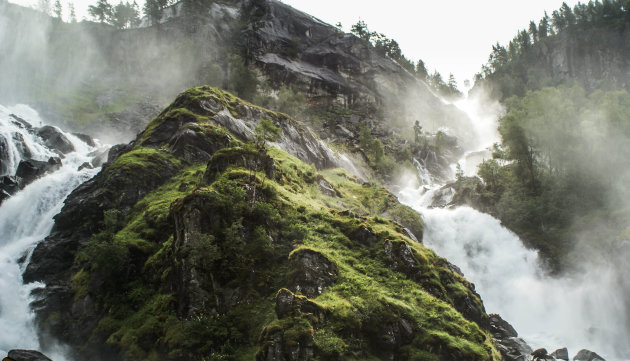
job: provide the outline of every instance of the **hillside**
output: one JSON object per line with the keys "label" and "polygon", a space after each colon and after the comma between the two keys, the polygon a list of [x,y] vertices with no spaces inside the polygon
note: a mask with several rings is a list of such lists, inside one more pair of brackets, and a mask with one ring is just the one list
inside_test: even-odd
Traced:
{"label": "hillside", "polygon": [[[501,358],[491,342],[488,317],[474,288],[455,267],[420,244],[423,228],[418,214],[397,202],[396,198],[378,185],[360,182],[346,171],[325,163],[333,160],[326,152],[308,153],[306,143],[319,144],[316,138],[291,117],[256,107],[217,89],[199,86],[182,93],[128,146],[111,151],[109,161],[96,177],[77,188],[68,198],[49,237],[37,246],[24,276],[25,281],[44,281],[47,285],[36,308],[39,327],[72,346],[80,360],[189,360],[194,359],[303,360],[372,359],[497,360]],[[320,166],[309,165],[295,156]],[[268,136],[279,131],[279,138]]]}
{"label": "hillside", "polygon": [[630,45],[627,40],[630,34],[628,8],[623,0],[605,0],[579,4],[572,8],[565,4],[559,9],[537,21],[532,21],[527,28],[519,32],[508,45],[495,44],[488,63],[477,77],[477,84],[489,87],[497,98],[506,99],[513,95],[522,96],[529,90],[538,90],[542,88],[563,85],[580,85],[589,91],[600,90],[630,89]]}
{"label": "hillside", "polygon": [[479,174],[483,182],[472,179],[457,183],[459,194],[454,198],[457,204],[470,204],[499,218],[503,224],[518,234],[528,246],[540,250],[550,270],[555,272],[580,270],[585,263],[605,264],[615,258],[610,255],[621,253],[628,225],[626,184],[629,176],[626,167],[630,95],[628,94],[629,48],[627,43],[628,11],[620,0],[577,4],[573,9],[566,5],[522,31],[505,47],[497,44],[473,91],[488,90],[503,100],[506,110],[498,128],[503,141],[493,149],[493,158],[480,166]]}
{"label": "hillside", "polygon": [[[119,30],[108,25],[88,22],[69,24],[5,2],[0,2],[0,16],[7,25],[7,31],[0,32],[0,49],[5,55],[0,61],[0,76],[5,80],[0,86],[0,103],[22,102],[30,104],[48,119],[64,128],[93,135],[112,142],[129,141],[178,93],[192,86],[208,85],[223,88],[250,102],[305,119],[321,138],[342,148],[373,166],[383,176],[393,173],[398,164],[412,168],[412,153],[424,159],[427,155],[413,148],[413,124],[417,120],[432,137],[441,127],[448,127],[461,149],[471,138],[470,119],[453,105],[445,104],[427,84],[364,39],[337,29],[278,1],[206,1],[203,10],[191,16],[184,10],[181,2],[172,6],[158,25]],[[388,158],[377,162],[370,150],[360,144],[361,128],[368,128],[370,136],[379,140]],[[441,160],[441,167],[448,169],[449,160]]]}

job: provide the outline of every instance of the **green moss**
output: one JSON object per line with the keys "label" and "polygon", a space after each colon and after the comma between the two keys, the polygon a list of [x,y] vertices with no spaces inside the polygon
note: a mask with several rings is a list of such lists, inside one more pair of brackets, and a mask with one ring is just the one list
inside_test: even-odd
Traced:
{"label": "green moss", "polygon": [[89,276],[88,271],[87,273],[83,267],[79,271],[72,275],[71,280],[72,284],[72,288],[74,295],[75,299],[79,299],[87,296],[88,292],[89,280]]}
{"label": "green moss", "polygon": [[128,171],[129,172],[142,172],[147,176],[156,175],[154,176],[159,176],[163,166],[170,165],[177,167],[181,166],[181,161],[168,152],[156,149],[139,147],[122,155],[114,162],[106,166],[106,171],[112,176],[118,176],[120,172]]}
{"label": "green moss", "polygon": [[[354,359],[377,359],[381,351],[377,346],[381,326],[396,324],[404,319],[413,329],[414,336],[397,352],[402,359],[427,360],[439,358],[439,352],[470,360],[495,360],[499,357],[489,340],[491,336],[454,310],[454,300],[460,296],[476,299],[467,281],[444,266],[443,260],[421,244],[413,242],[404,235],[402,226],[409,228],[420,238],[422,234],[422,223],[417,213],[399,204],[393,195],[377,184],[362,184],[345,170],[333,169],[321,171],[274,147],[265,151],[275,165],[274,174],[244,168],[245,163],[230,160],[260,154],[261,149],[232,139],[226,147],[216,152],[207,164],[188,165],[166,150],[138,146],[105,168],[111,174],[130,172],[150,177],[165,165],[174,169],[175,176],[140,200],[101,235],[107,249],[124,250],[123,273],[116,278],[116,287],[93,289],[89,287],[96,271],[90,265],[98,256],[85,251],[77,256],[78,272],[72,277],[76,297],[91,294],[105,314],[95,332],[106,337],[108,343],[122,351],[128,359],[154,359],[159,354],[169,359],[208,359],[224,357],[240,360],[251,359],[265,352],[272,336],[280,333],[285,347],[314,343],[316,356],[319,360]],[[297,294],[295,301],[310,305],[319,311],[300,311],[278,320],[274,310],[276,291],[287,286],[292,274],[290,263],[292,256],[307,249],[322,254],[338,267],[337,280],[313,301]],[[186,127],[214,139],[230,137],[224,129],[207,121],[210,111],[194,108],[202,100],[211,100],[237,114],[241,104],[250,105],[227,93],[207,87],[197,87],[184,93],[148,127],[141,139],[146,139],[167,117],[195,117],[195,124]],[[176,293],[189,285],[182,285],[180,272],[184,263],[200,275],[198,287],[211,296],[191,315],[180,309],[182,296]],[[396,271],[385,251],[385,244],[407,245],[412,251],[420,278]],[[196,242],[179,247],[174,221],[178,215],[195,211],[202,224],[187,236]],[[335,195],[321,193],[319,182],[325,180],[336,190]],[[229,292],[236,301],[231,303],[223,299]],[[267,112],[274,120],[284,115]]]}

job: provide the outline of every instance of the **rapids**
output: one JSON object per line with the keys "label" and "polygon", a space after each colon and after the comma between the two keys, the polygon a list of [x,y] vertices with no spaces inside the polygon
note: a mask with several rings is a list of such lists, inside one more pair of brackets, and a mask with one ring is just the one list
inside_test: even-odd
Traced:
{"label": "rapids", "polygon": [[[460,267],[467,279],[474,283],[483,300],[488,313],[497,313],[513,325],[519,333],[534,349],[544,346],[549,352],[567,346],[570,358],[583,348],[597,352],[609,361],[627,359],[630,351],[629,325],[623,323],[628,317],[623,289],[624,275],[616,264],[596,268],[585,265],[582,273],[553,277],[548,276],[541,266],[537,252],[526,248],[516,235],[502,226],[497,219],[468,207],[459,207],[454,209],[430,208],[431,200],[442,184],[426,184],[426,169],[419,169],[419,176],[425,183],[419,187],[408,186],[399,192],[399,200],[420,212],[425,223],[424,244]],[[479,99],[466,99],[454,104],[471,117],[477,132],[477,148],[469,150],[459,163],[467,176],[475,176],[478,163],[490,157],[488,149],[499,140],[496,130],[501,108],[496,104],[481,107]]]}
{"label": "rapids", "polygon": [[[97,149],[88,145],[72,134],[63,132],[73,145],[76,151],[65,155],[61,168],[36,180],[0,204],[0,331],[0,355],[5,355],[11,349],[40,349],[39,339],[33,324],[34,315],[29,305],[33,300],[31,293],[33,289],[46,286],[42,284],[23,284],[22,275],[32,249],[50,233],[54,223],[54,216],[61,210],[64,201],[71,191],[97,173],[98,169],[85,169],[78,171],[80,165],[92,159],[91,153]],[[35,111],[23,104],[12,108],[0,107],[0,136],[8,140],[6,149],[8,161],[3,175],[14,175],[19,163],[25,157],[24,146],[29,149],[30,159],[45,160],[58,154],[46,147],[42,139],[9,114],[15,114],[35,127],[45,124]],[[62,349],[43,350],[56,361],[65,360]]]}

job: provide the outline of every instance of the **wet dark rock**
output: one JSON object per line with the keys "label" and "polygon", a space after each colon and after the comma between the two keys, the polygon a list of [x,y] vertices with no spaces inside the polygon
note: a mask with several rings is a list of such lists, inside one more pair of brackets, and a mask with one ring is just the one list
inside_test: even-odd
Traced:
{"label": "wet dark rock", "polygon": [[28,130],[32,130],[33,126],[27,121],[20,117],[14,114],[10,114],[9,116],[14,119],[14,124],[15,124],[24,129]]}
{"label": "wet dark rock", "polygon": [[131,144],[116,144],[109,149],[107,157],[107,163],[109,163],[113,162],[117,159],[123,154],[128,152],[133,149],[133,145]]}
{"label": "wet dark rock", "polygon": [[324,320],[324,312],[319,306],[304,296],[296,295],[287,289],[280,289],[276,295],[276,304],[275,309],[278,319],[285,321],[283,326],[264,329],[261,335],[261,346],[260,350],[256,356],[256,361],[308,361],[314,358],[315,351],[315,347],[313,335],[313,326],[311,330],[303,329],[298,332],[292,329],[290,333],[284,331],[293,327],[292,321],[294,322],[305,317],[310,325],[316,325]]}
{"label": "wet dark rock", "polygon": [[79,133],[71,133],[75,136],[88,145],[95,148],[96,144],[94,140],[90,135]]}
{"label": "wet dark rock", "polygon": [[581,349],[573,358],[574,361],[605,361],[605,359],[594,352],[586,349]]}
{"label": "wet dark rock", "polygon": [[13,143],[17,150],[20,155],[21,159],[27,159],[31,158],[32,154],[31,150],[29,148],[24,141],[23,135],[19,133],[15,133],[12,135],[13,141]]}
{"label": "wet dark rock", "polygon": [[380,350],[393,351],[397,350],[404,345],[409,343],[413,340],[414,331],[412,325],[405,319],[401,318],[397,322],[391,323],[386,323],[380,326],[374,338],[375,343]]}
{"label": "wet dark rock", "polygon": [[15,194],[19,189],[19,183],[17,178],[13,176],[4,176],[0,177],[0,189],[6,192],[11,195]]}
{"label": "wet dark rock", "polygon": [[336,134],[346,139],[353,139],[355,138],[355,134],[342,125],[341,124],[337,124],[335,127],[335,130]]}
{"label": "wet dark rock", "polygon": [[419,280],[422,275],[417,261],[410,246],[404,242],[398,242],[386,241],[384,245],[385,254],[388,259],[390,268],[394,270],[402,273],[415,280]]}
{"label": "wet dark rock", "polygon": [[564,348],[558,349],[551,353],[550,356],[554,357],[556,359],[568,361],[569,359],[568,349],[566,347]]}
{"label": "wet dark rock", "polygon": [[5,175],[9,173],[9,147],[7,139],[4,136],[0,135],[0,175]]}
{"label": "wet dark rock", "polygon": [[313,359],[315,351],[315,346],[314,339],[312,334],[303,334],[298,336],[297,339],[288,339],[287,334],[284,334],[282,329],[277,329],[265,334],[263,339],[264,345],[256,355],[256,361],[309,361]]}
{"label": "wet dark rock", "polygon": [[489,328],[495,339],[497,348],[503,356],[504,361],[528,361],[533,350],[523,339],[519,338],[516,331],[508,322],[504,320],[497,314],[489,314]]}
{"label": "wet dark rock", "polygon": [[276,300],[275,311],[279,319],[282,319],[291,316],[297,316],[302,313],[308,313],[317,316],[321,321],[324,317],[324,311],[315,303],[311,301],[306,297],[297,295],[287,289],[281,289],[276,295]]}
{"label": "wet dark rock", "polygon": [[11,194],[10,194],[4,190],[0,190],[0,204],[1,204],[7,199],[11,197]]}
{"label": "wet dark rock", "polygon": [[323,195],[331,197],[338,197],[339,195],[338,193],[331,184],[327,182],[324,178],[320,178],[318,181],[319,188]]}
{"label": "wet dark rock", "polygon": [[415,242],[420,243],[421,243],[412,231],[408,228],[407,227],[403,227],[403,234]]}
{"label": "wet dark rock", "polygon": [[92,157],[90,163],[94,169],[95,168],[100,167],[107,161],[110,148],[104,148],[106,149],[101,148],[90,153],[89,156]]}
{"label": "wet dark rock", "polygon": [[12,176],[2,176],[0,179],[0,205],[5,200],[9,198],[13,195],[20,189],[18,180]]}
{"label": "wet dark rock", "polygon": [[499,314],[489,314],[490,322],[490,330],[494,337],[498,339],[513,337],[517,337],[518,335],[517,331],[513,327],[513,326],[506,321],[501,318]]}
{"label": "wet dark rock", "polygon": [[37,134],[43,139],[46,146],[59,154],[67,154],[74,151],[75,149],[72,143],[68,139],[58,128],[51,126],[47,125],[37,129]]}
{"label": "wet dark rock", "polygon": [[360,225],[358,228],[345,235],[352,240],[360,244],[366,246],[371,246],[378,240],[378,236],[369,228],[364,225]]}
{"label": "wet dark rock", "polygon": [[78,167],[78,171],[80,171],[84,169],[92,169],[94,168],[90,162],[85,162]]}
{"label": "wet dark rock", "polygon": [[50,157],[48,161],[28,160],[22,160],[19,164],[16,172],[16,176],[19,177],[20,188],[24,187],[45,174],[53,172],[62,167],[61,159],[58,157]]}
{"label": "wet dark rock", "polygon": [[52,361],[52,360],[40,352],[32,350],[23,350],[19,349],[17,350],[13,350],[9,351],[8,356],[9,359],[15,361]]}
{"label": "wet dark rock", "polygon": [[220,139],[213,138],[209,139],[196,124],[190,123],[187,128],[179,130],[169,141],[172,150],[175,155],[183,158],[190,162],[205,162],[209,160],[214,152],[221,148],[226,147],[230,141],[230,137],[226,135]]}
{"label": "wet dark rock", "polygon": [[[138,201],[172,177],[178,170],[174,165],[165,160],[156,160],[151,165],[151,169],[155,171],[149,174],[144,167],[115,168],[105,172],[101,172],[91,179],[77,187],[66,199],[63,209],[55,218],[55,224],[50,235],[35,248],[30,262],[24,274],[25,282],[40,281],[51,282],[56,284],[65,278],[71,268],[76,250],[80,243],[89,239],[92,234],[98,231],[103,218],[103,212],[112,208],[120,211],[121,216],[125,216]],[[118,157],[126,147],[120,147]]]}
{"label": "wet dark rock", "polygon": [[460,268],[457,266],[445,260],[444,259],[443,265],[452,272],[464,277],[464,275]]}
{"label": "wet dark rock", "polygon": [[532,360],[545,360],[550,357],[548,354],[547,350],[544,348],[540,348],[531,352]]}
{"label": "wet dark rock", "polygon": [[321,253],[307,249],[301,249],[291,254],[290,261],[291,272],[290,273],[290,288],[295,292],[300,292],[310,298],[315,298],[336,282],[338,274],[337,266]]}
{"label": "wet dark rock", "polygon": [[275,161],[267,154],[261,151],[256,150],[234,149],[226,149],[225,151],[214,154],[208,163],[204,176],[204,181],[209,184],[213,182],[219,174],[223,172],[230,166],[242,167],[249,170],[256,171],[264,171],[267,178],[274,179],[276,170]]}

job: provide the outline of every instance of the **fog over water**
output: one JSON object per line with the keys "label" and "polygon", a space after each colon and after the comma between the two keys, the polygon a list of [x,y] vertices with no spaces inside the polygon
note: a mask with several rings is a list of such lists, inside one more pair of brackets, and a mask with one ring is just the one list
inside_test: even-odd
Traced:
{"label": "fog over water", "polygon": [[[93,159],[89,154],[97,149],[88,145],[70,133],[63,133],[77,150],[66,155],[61,168],[35,181],[2,203],[0,207],[0,326],[0,356],[12,349],[41,349],[38,336],[33,323],[34,314],[29,305],[34,299],[30,291],[45,286],[38,283],[23,284],[22,275],[31,252],[35,245],[48,235],[54,223],[53,217],[61,210],[64,200],[74,188],[92,177],[98,172],[99,168],[78,170],[80,165]],[[43,140],[10,115],[17,114],[34,126],[44,125],[43,120],[28,106],[20,105],[8,108],[0,106],[0,136],[8,140],[8,150],[12,156],[10,166],[4,175],[14,174],[22,157],[19,148],[26,146],[31,152],[31,159],[44,160],[57,155],[43,144]],[[56,361],[66,361],[62,347],[55,347],[45,352]]]}
{"label": "fog over water", "polygon": [[[400,200],[420,212],[425,223],[424,244],[461,268],[466,278],[474,283],[485,304],[487,313],[498,313],[515,327],[520,337],[524,338],[533,348],[544,347],[550,352],[559,348],[568,347],[570,358],[583,348],[597,352],[608,360],[628,360],[630,353],[630,329],[627,323],[628,311],[626,299],[630,291],[630,283],[627,279],[627,258],[630,254],[630,243],[620,249],[617,257],[609,257],[607,264],[584,263],[576,266],[575,271],[555,277],[548,276],[541,266],[537,252],[526,248],[516,235],[502,226],[497,219],[468,207],[460,207],[453,209],[429,208],[439,184],[419,187],[407,187],[399,193]],[[470,116],[479,136],[477,144],[479,148],[469,150],[460,162],[468,175],[474,174],[477,165],[485,156],[470,158],[471,154],[481,154],[490,155],[483,150],[498,141],[497,120],[503,111],[494,101],[486,105],[482,97],[459,101],[456,105]]]}

